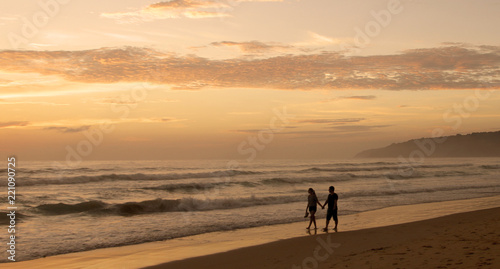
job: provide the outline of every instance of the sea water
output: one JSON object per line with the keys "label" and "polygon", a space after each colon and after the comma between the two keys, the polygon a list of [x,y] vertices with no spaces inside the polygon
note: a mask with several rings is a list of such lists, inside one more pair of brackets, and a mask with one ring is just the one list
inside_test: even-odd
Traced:
{"label": "sea water", "polygon": [[[421,163],[402,163],[394,159],[360,159],[340,161],[324,160],[265,160],[248,163],[222,160],[160,161],[86,161],[77,166],[54,166],[52,162],[18,162],[16,185],[17,226],[16,231],[16,260],[26,260],[53,255],[116,246],[163,240],[210,232],[302,221],[307,203],[307,189],[311,187],[315,189],[319,199],[323,204],[328,194],[328,187],[334,185],[339,196],[339,215],[352,214],[390,206],[494,196],[500,195],[500,158],[453,158],[445,159],[429,158]],[[1,221],[5,224],[7,220],[6,212],[2,212]],[[326,212],[319,208],[318,217],[323,218]],[[6,192],[0,199],[7,201]],[[0,261],[8,261],[5,254]]]}

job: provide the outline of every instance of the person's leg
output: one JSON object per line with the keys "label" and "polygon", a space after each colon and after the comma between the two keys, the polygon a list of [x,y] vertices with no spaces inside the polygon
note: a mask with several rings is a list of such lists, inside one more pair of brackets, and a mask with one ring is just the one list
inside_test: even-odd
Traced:
{"label": "person's leg", "polygon": [[316,229],[316,211],[311,211],[311,222],[315,223],[314,224],[314,228]]}
{"label": "person's leg", "polygon": [[310,227],[314,220],[315,223],[315,216],[314,218],[315,211],[311,211],[310,209],[309,213],[310,211],[310,218],[309,227],[308,225],[307,229],[310,229]]}
{"label": "person's leg", "polygon": [[317,212],[313,211],[311,213],[311,219],[313,222],[316,230],[317,226],[316,224],[315,213]]}
{"label": "person's leg", "polygon": [[330,219],[332,215],[331,216],[331,211],[327,211],[326,224],[326,225],[324,229],[326,231],[328,230],[328,226],[329,226]]}
{"label": "person's leg", "polygon": [[338,219],[337,212],[335,209],[333,217],[335,224],[334,230],[337,230],[338,223]]}

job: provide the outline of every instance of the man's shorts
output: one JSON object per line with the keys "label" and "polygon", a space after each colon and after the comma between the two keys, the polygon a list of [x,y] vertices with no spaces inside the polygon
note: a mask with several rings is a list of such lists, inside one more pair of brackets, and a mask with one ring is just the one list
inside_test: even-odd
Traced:
{"label": "man's shorts", "polygon": [[327,220],[330,220],[333,216],[334,221],[336,221],[337,223],[338,219],[337,214],[337,209],[333,210],[329,209],[327,211]]}

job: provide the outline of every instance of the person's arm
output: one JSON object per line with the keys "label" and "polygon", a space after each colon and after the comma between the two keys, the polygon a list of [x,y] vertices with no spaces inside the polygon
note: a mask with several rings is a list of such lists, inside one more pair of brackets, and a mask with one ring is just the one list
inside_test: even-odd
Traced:
{"label": "person's arm", "polygon": [[334,206],[333,210],[337,209],[337,203],[338,199],[335,199],[334,202]]}
{"label": "person's arm", "polygon": [[324,208],[328,202],[328,197],[325,202],[322,206],[323,210]]}

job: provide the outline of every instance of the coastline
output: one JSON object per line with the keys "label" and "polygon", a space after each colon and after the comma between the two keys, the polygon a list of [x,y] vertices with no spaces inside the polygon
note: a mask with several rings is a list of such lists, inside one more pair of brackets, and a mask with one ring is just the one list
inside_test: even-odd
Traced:
{"label": "coastline", "polygon": [[[258,255],[262,255],[261,249],[269,244],[281,244],[288,240],[309,240],[326,235],[318,230],[318,236],[309,236],[304,229],[306,225],[304,221],[296,223],[267,226],[228,231],[210,233],[163,241],[118,247],[101,249],[60,255],[20,262],[8,263],[9,268],[25,268],[31,266],[38,268],[114,268],[118,267],[139,268],[156,265],[160,267],[169,265],[194,262],[198,259],[204,259],[219,255],[219,259],[227,259],[221,256],[227,255],[228,251],[240,251],[244,248],[250,249]],[[494,208],[500,206],[500,195],[482,198],[390,207],[351,215],[340,216],[339,233],[331,233],[327,235],[339,235],[379,227],[385,227],[405,223],[415,223],[421,221],[459,213],[477,211],[479,215],[482,210]],[[318,219],[318,228],[322,228],[324,224],[324,219]]]}

